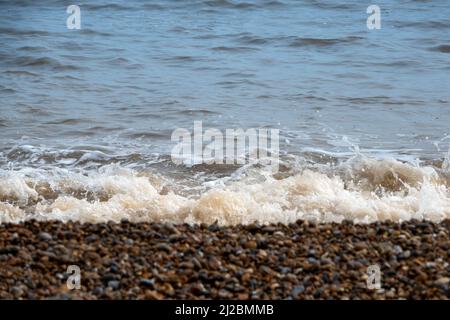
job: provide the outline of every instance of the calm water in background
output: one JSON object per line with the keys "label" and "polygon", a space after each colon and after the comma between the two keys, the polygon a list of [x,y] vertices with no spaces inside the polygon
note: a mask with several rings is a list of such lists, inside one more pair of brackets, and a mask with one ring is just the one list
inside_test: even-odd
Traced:
{"label": "calm water in background", "polygon": [[[367,4],[360,1],[347,1],[338,4],[334,1],[207,1],[80,1],[82,30],[67,30],[66,23],[68,1],[0,1],[0,163],[5,179],[10,179],[13,171],[28,186],[50,179],[35,176],[44,169],[53,174],[61,168],[73,172],[112,163],[125,167],[139,165],[145,168],[170,152],[174,144],[169,141],[172,130],[181,127],[192,130],[194,120],[203,120],[203,127],[234,128],[272,127],[280,129],[282,139],[280,152],[313,162],[324,153],[336,159],[347,158],[358,151],[371,159],[391,158],[412,163],[417,159],[442,161],[448,151],[450,127],[450,3],[446,1],[378,1],[382,17],[382,30],[367,30]],[[0,200],[21,209],[45,200],[51,204],[54,198],[36,189],[38,199],[33,201],[27,194],[25,204],[19,204],[24,185],[13,190],[4,180]],[[323,213],[329,209],[302,209],[300,203],[290,205],[280,204],[279,210],[294,209]],[[186,180],[198,180],[198,173],[186,169],[184,173]],[[449,209],[449,196],[445,193],[440,211],[446,213]],[[74,195],[71,185],[70,191],[52,186],[61,195]],[[410,172],[402,171],[401,181],[409,180]],[[409,168],[415,182],[419,181],[415,169]],[[371,192],[379,187],[375,178]],[[446,179],[438,183],[439,187],[446,187]],[[54,208],[45,208],[41,211],[54,212]]]}

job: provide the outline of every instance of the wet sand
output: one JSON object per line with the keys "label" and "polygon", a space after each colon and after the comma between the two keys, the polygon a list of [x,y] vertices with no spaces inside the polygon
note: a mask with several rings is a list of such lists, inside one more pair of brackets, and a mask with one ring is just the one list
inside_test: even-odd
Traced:
{"label": "wet sand", "polygon": [[[412,221],[401,223],[383,222],[367,225],[358,225],[348,222],[340,224],[313,224],[301,221],[288,225],[257,225],[220,227],[216,225],[176,225],[153,223],[90,224],[28,221],[22,224],[0,224],[0,298],[33,299],[282,299],[448,299],[450,275],[450,220],[438,224],[422,221]],[[69,265],[78,265],[81,271],[81,290],[69,290],[67,286],[67,269]],[[378,264],[381,269],[381,290],[367,289],[367,267]]]}

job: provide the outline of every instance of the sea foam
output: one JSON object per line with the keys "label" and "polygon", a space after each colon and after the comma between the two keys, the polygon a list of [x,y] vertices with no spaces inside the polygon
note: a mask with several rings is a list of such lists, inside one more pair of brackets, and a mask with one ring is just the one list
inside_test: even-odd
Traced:
{"label": "sea foam", "polygon": [[223,225],[248,224],[257,221],[261,223],[288,223],[303,219],[319,222],[340,222],[346,219],[359,223],[366,223],[385,220],[402,221],[412,219],[425,219],[437,222],[450,217],[450,196],[447,172],[432,166],[420,166],[389,159],[378,160],[362,157],[356,157],[336,166],[320,165],[300,167],[283,176],[278,176],[258,167],[241,168],[232,176],[202,183],[188,193],[178,191],[187,188],[184,180],[174,180],[154,172],[143,172],[115,165],[108,165],[92,171],[73,171],[55,168],[51,170],[31,169],[0,171],[0,222],[18,222],[30,219],[47,220],[76,221],[96,223],[126,219],[136,222],[211,223],[216,222]]}

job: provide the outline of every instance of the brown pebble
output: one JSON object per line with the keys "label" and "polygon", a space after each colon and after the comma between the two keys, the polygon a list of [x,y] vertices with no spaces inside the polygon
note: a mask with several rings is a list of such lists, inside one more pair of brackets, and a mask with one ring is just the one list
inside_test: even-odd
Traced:
{"label": "brown pebble", "polygon": [[255,249],[257,248],[257,244],[256,241],[252,240],[248,241],[245,244],[245,248],[248,249]]}

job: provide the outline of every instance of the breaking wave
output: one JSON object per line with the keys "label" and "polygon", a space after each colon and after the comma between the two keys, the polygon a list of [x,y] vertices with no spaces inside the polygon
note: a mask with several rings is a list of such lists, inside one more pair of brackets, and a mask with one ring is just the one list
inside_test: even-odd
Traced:
{"label": "breaking wave", "polygon": [[156,170],[138,170],[115,164],[108,164],[94,170],[55,168],[50,169],[28,168],[0,171],[0,222],[18,222],[30,219],[45,220],[77,221],[95,223],[127,219],[134,222],[211,223],[217,222],[222,225],[247,224],[255,222],[264,223],[288,223],[303,219],[319,222],[340,222],[347,219],[361,224],[385,220],[402,221],[412,219],[439,221],[450,217],[450,199],[448,161],[432,164],[418,165],[391,159],[372,159],[359,154],[339,164],[307,164],[297,159],[293,161],[283,160],[279,173],[272,173],[270,168],[253,165],[244,166],[225,176],[201,180],[206,174],[198,173],[189,180],[196,180],[196,184],[188,183],[188,179],[173,178]]}

